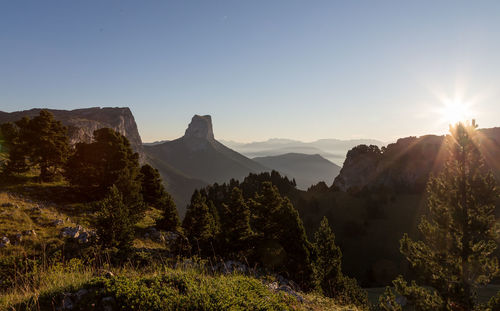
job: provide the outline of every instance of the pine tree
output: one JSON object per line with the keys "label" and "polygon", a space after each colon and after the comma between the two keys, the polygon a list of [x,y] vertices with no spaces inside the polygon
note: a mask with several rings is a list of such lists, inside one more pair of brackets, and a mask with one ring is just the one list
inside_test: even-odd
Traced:
{"label": "pine tree", "polygon": [[368,297],[366,292],[358,285],[357,281],[344,275],[341,268],[342,254],[340,249],[335,243],[335,236],[330,226],[326,217],[323,217],[320,226],[314,236],[313,250],[314,255],[313,266],[315,282],[324,295],[335,299],[336,303],[341,304],[356,305],[361,308],[368,307]]}
{"label": "pine tree", "polygon": [[29,146],[31,162],[40,167],[40,181],[50,180],[65,163],[69,152],[69,142],[67,134],[67,129],[60,121],[56,121],[51,113],[46,110],[41,110],[39,114],[28,122],[26,127],[21,127],[21,132],[23,137],[23,141]]}
{"label": "pine tree", "polygon": [[158,170],[147,164],[146,164],[141,167],[141,192],[144,202],[149,205],[162,211],[162,218],[157,221],[157,227],[160,229],[170,231],[178,231],[180,228],[180,223],[178,213],[173,199],[169,193],[165,190]]}
{"label": "pine tree", "polygon": [[317,232],[315,232],[313,246],[314,244],[314,256],[315,254],[314,266],[315,278],[323,292],[328,296],[332,297],[334,293],[334,284],[341,275],[341,262],[342,254],[340,248],[335,243],[335,236],[331,229],[327,218],[323,217]]}
{"label": "pine tree", "polygon": [[191,199],[191,202],[187,209],[185,217],[182,224],[185,234],[191,243],[193,248],[198,250],[203,254],[210,254],[211,244],[215,237],[216,224],[212,214],[204,196],[202,196],[199,190],[196,189]]}
{"label": "pine tree", "polygon": [[[495,222],[494,209],[498,196],[493,175],[484,166],[478,145],[477,126],[473,120],[472,124],[460,124],[450,127],[450,136],[446,139],[449,150],[449,157],[443,170],[439,176],[430,180],[427,189],[429,215],[423,218],[419,226],[422,241],[414,241],[405,234],[401,242],[401,251],[426,284],[435,289],[440,299],[434,297],[432,291],[417,291],[415,283],[409,286],[403,280],[396,281],[396,288],[401,288],[410,293],[419,293],[413,297],[423,297],[435,305],[437,301],[441,301],[440,310],[472,310],[477,303],[475,292],[479,286],[487,284],[499,271],[498,260],[493,253],[496,247],[494,226]],[[427,309],[422,306],[421,310]]]}
{"label": "pine tree", "polygon": [[107,248],[116,248],[123,251],[130,249],[132,245],[134,234],[134,224],[130,216],[132,213],[131,208],[124,203],[122,195],[116,186],[112,185],[107,196],[95,204],[98,210],[97,219],[97,228],[98,240],[100,244]]}
{"label": "pine tree", "polygon": [[136,222],[143,217],[145,210],[145,205],[142,198],[141,191],[141,179],[139,161],[139,155],[133,151],[127,138],[120,134],[109,128],[102,128],[94,131],[94,141],[91,143],[77,143],[74,154],[68,159],[66,167],[65,175],[72,185],[78,187],[82,193],[90,194],[93,197],[102,197],[108,192],[112,185],[115,185],[123,196],[123,200],[125,204],[131,207],[132,213],[133,221]]}
{"label": "pine tree", "polygon": [[262,182],[260,191],[251,202],[252,210],[256,213],[252,222],[252,227],[258,235],[257,253],[261,262],[266,266],[268,266],[288,276],[298,282],[306,288],[312,285],[312,267],[310,259],[310,250],[312,247],[307,238],[303,224],[297,211],[288,198],[283,198],[279,193],[277,187],[270,182]]}
{"label": "pine tree", "polygon": [[156,208],[160,205],[166,193],[158,170],[154,168],[149,164],[141,165],[140,174],[141,172],[141,192],[143,199],[145,203],[152,206]]}
{"label": "pine tree", "polygon": [[20,133],[19,127],[12,123],[5,123],[0,126],[0,129],[4,143],[2,150],[7,152],[8,154],[6,162],[4,169],[4,172],[8,174],[18,174],[23,173],[29,170],[28,162],[28,152],[26,149],[26,144],[21,142]]}
{"label": "pine tree", "polygon": [[225,211],[223,233],[226,239],[225,243],[230,251],[238,252],[244,250],[246,242],[253,234],[250,224],[250,211],[243,197],[242,191],[238,187],[234,187],[231,192],[228,204],[222,204]]}
{"label": "pine tree", "polygon": [[158,208],[162,211],[162,217],[157,221],[157,225],[158,229],[175,232],[178,232],[181,228],[180,220],[177,209],[172,197],[167,193],[166,194],[163,200],[162,199]]}
{"label": "pine tree", "polygon": [[69,144],[67,134],[67,130],[60,121],[55,120],[52,114],[46,110],[41,110],[38,116],[31,119],[25,117],[15,122],[15,124],[9,123],[3,124],[1,128],[9,155],[6,168],[7,173],[19,173],[26,172],[30,166],[37,166],[41,169],[39,177],[40,181],[47,181],[52,179],[62,167],[66,161],[69,151]]}

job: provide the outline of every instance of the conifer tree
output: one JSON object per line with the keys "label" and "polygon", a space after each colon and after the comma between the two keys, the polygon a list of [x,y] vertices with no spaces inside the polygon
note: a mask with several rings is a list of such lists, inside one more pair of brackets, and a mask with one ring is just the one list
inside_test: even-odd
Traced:
{"label": "conifer tree", "polygon": [[141,167],[141,193],[145,203],[162,211],[162,218],[157,221],[157,228],[170,231],[178,231],[180,226],[179,216],[173,199],[164,187],[158,170],[147,164],[146,164]]}
{"label": "conifer tree", "polygon": [[38,116],[32,119],[25,117],[13,123],[2,124],[1,128],[9,155],[6,168],[8,173],[21,173],[27,171],[31,165],[40,167],[40,173],[39,177],[40,181],[47,181],[52,179],[62,167],[66,161],[69,150],[69,144],[67,134],[67,130],[60,121],[55,120],[52,114],[46,110],[41,110]]}
{"label": "conifer tree", "polygon": [[238,187],[234,187],[231,192],[228,204],[222,204],[225,211],[225,215],[224,219],[225,223],[224,227],[222,231],[226,238],[225,244],[226,242],[228,248],[235,252],[242,251],[245,247],[245,243],[253,234],[250,224],[250,211],[243,197],[242,191]]}
{"label": "conifer tree", "polygon": [[5,123],[0,126],[0,129],[4,143],[2,150],[8,152],[6,163],[4,168],[4,172],[8,174],[18,174],[23,173],[29,170],[28,162],[28,152],[26,149],[26,144],[21,142],[20,133],[19,127],[12,123]]}
{"label": "conifer tree", "polygon": [[145,203],[154,207],[158,207],[163,199],[166,193],[158,170],[147,164],[142,165],[140,170],[141,176],[141,192],[143,199]]}
{"label": "conifer tree", "polygon": [[161,200],[158,209],[162,210],[162,217],[157,221],[157,225],[158,229],[176,232],[180,230],[181,226],[177,209],[175,204],[171,196],[167,192],[163,200]]}
{"label": "conifer tree", "polygon": [[[258,251],[261,260],[266,266],[266,261],[272,260],[271,265],[296,281],[300,282],[304,287],[308,287],[312,285],[312,267],[310,259],[310,250],[312,247],[307,239],[304,227],[297,211],[288,198],[282,198],[278,191],[277,187],[273,186],[271,182],[262,182],[260,191],[251,202],[252,208],[255,212],[252,228],[254,228],[259,237],[260,241],[258,247]],[[270,253],[274,253],[273,258],[268,257]]]}
{"label": "conifer tree", "polygon": [[326,217],[323,217],[320,226],[314,236],[314,241],[313,245],[314,255],[313,266],[315,281],[325,296],[332,297],[340,304],[356,305],[362,308],[368,306],[368,298],[367,294],[358,284],[356,279],[350,278],[344,275],[341,268],[342,254],[340,249],[335,243],[335,236],[330,226]]}
{"label": "conifer tree", "polygon": [[97,228],[98,240],[100,244],[107,248],[116,248],[120,250],[128,250],[132,245],[134,233],[134,224],[131,215],[132,213],[131,208],[124,203],[122,195],[116,186],[112,185],[107,196],[95,204],[98,210],[97,219]]}
{"label": "conifer tree", "polygon": [[314,264],[314,268],[315,278],[323,292],[327,295],[331,297],[333,296],[333,292],[334,284],[341,275],[341,262],[342,254],[340,248],[335,243],[335,236],[331,229],[327,218],[323,217],[317,232],[315,232],[313,246],[314,244],[314,253],[315,257]]}
{"label": "conifer tree", "polygon": [[145,210],[145,205],[142,198],[141,191],[141,179],[139,161],[139,155],[133,151],[127,138],[120,134],[109,128],[102,128],[94,131],[94,141],[90,143],[77,143],[74,154],[68,159],[65,175],[71,184],[82,190],[82,193],[90,194],[94,197],[102,197],[108,192],[112,185],[115,185],[122,195],[124,203],[131,207],[132,212],[131,216],[133,221],[136,222],[143,217]]}
{"label": "conifer tree", "polygon": [[405,235],[401,241],[401,251],[422,278],[425,285],[431,286],[436,292],[423,288],[419,288],[416,283],[409,285],[402,279],[395,280],[396,289],[407,292],[408,296],[413,297],[420,310],[472,310],[477,304],[476,291],[479,286],[487,284],[499,272],[498,259],[494,254],[495,246],[495,202],[498,196],[493,175],[484,166],[478,143],[477,126],[473,120],[472,124],[462,123],[450,127],[450,135],[446,140],[449,150],[449,157],[443,170],[439,176],[430,180],[427,189],[428,198],[427,203],[429,214],[422,218],[419,228],[423,240],[415,241]]}
{"label": "conifer tree", "polygon": [[204,196],[202,196],[199,190],[195,190],[190,203],[187,209],[185,217],[182,224],[185,234],[194,248],[199,250],[204,254],[208,254],[213,240],[215,236],[216,225],[212,214]]}
{"label": "conifer tree", "polygon": [[28,122],[26,127],[21,127],[21,133],[22,139],[29,147],[29,155],[32,163],[40,166],[40,181],[50,180],[65,163],[68,156],[69,148],[69,142],[67,134],[67,129],[60,121],[56,121],[51,113],[46,110],[41,110],[39,114]]}

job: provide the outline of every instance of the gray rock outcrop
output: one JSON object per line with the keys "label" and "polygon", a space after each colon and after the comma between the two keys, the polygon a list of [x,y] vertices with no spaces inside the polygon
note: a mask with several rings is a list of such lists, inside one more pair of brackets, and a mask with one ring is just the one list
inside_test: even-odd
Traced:
{"label": "gray rock outcrop", "polygon": [[[64,110],[46,109],[54,115],[55,119],[60,121],[67,127],[71,145],[80,142],[91,142],[95,130],[106,127],[114,130],[128,138],[132,148],[143,157],[143,152],[142,141],[133,115],[129,108],[115,108],[107,107],[103,108],[96,107],[92,108],[88,108],[72,110]],[[37,109],[13,112],[9,113],[0,111],[0,124],[7,122],[14,122],[24,117],[36,117],[42,109]]]}

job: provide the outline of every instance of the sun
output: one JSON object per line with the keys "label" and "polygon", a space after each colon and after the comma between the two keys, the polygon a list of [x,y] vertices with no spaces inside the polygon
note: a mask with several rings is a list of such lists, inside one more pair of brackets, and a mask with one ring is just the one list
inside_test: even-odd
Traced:
{"label": "sun", "polygon": [[443,121],[447,122],[450,124],[455,124],[459,122],[463,122],[470,118],[471,113],[469,109],[469,104],[461,100],[449,100],[443,102],[443,106],[440,112],[442,116]]}

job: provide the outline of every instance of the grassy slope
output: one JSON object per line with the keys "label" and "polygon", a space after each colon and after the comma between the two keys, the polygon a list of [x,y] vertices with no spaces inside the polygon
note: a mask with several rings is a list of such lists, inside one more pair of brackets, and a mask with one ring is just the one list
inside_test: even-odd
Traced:
{"label": "grassy slope", "polygon": [[[199,310],[323,310],[355,310],[357,309],[336,306],[331,299],[312,294],[300,294],[305,298],[305,302],[301,303],[291,296],[269,290],[260,279],[241,275],[211,275],[199,270],[176,270],[159,266],[150,266],[146,270],[133,267],[117,268],[113,271],[118,277],[112,281],[96,277],[98,272],[76,260],[47,267],[40,266],[38,272],[25,277],[14,286],[0,293],[0,310],[52,310],[52,302],[60,299],[63,292],[75,292],[81,288],[98,287],[105,291],[100,294],[114,297],[116,302],[127,309],[133,308],[147,310],[168,310],[169,306],[177,306],[182,309],[195,308]],[[46,247],[58,248],[65,242],[60,236],[61,227],[79,224],[91,227],[94,215],[86,211],[85,203],[70,203],[65,194],[65,185],[60,183],[42,184],[31,182],[24,182],[19,184],[0,187],[0,237],[8,236],[13,243],[15,235],[26,230],[35,230],[36,235],[23,236],[23,240],[15,245],[0,249],[0,257],[43,255]],[[141,231],[153,224],[160,213],[156,210],[150,210],[145,218],[138,225],[139,235],[134,242],[135,248],[163,249],[164,245],[140,237]],[[57,194],[55,203],[41,200],[52,195]],[[56,226],[52,223],[57,219],[62,219],[64,223]],[[91,305],[81,305],[82,309],[88,309]]]}
{"label": "grassy slope", "polygon": [[106,278],[95,276],[96,272],[77,264],[71,268],[55,267],[48,271],[41,273],[42,282],[35,288],[18,288],[0,295],[0,309],[19,310],[51,310],[59,305],[67,293],[74,293],[83,288],[87,289],[89,293],[78,301],[73,298],[77,310],[102,310],[104,306],[103,297],[112,297],[114,301],[113,305],[116,309],[155,310],[313,310],[322,311],[359,310],[354,307],[339,307],[330,299],[313,294],[300,294],[305,298],[305,302],[300,302],[295,298],[281,292],[272,291],[258,279],[238,274],[224,275],[211,275],[199,270],[191,268],[183,270],[157,267],[151,267],[143,271],[128,267],[114,272],[115,276],[111,278]]}

